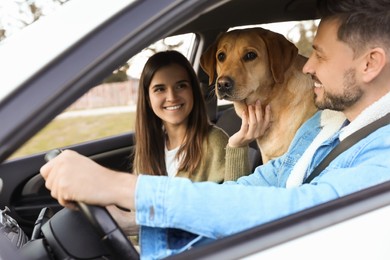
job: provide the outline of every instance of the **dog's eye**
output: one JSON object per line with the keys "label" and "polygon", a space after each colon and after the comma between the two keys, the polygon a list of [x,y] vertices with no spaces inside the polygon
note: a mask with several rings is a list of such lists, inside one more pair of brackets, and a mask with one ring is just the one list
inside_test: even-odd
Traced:
{"label": "dog's eye", "polygon": [[226,54],[222,52],[220,53],[218,53],[217,57],[218,61],[223,62],[226,58]]}
{"label": "dog's eye", "polygon": [[254,60],[257,56],[258,55],[254,52],[249,52],[245,54],[243,58],[245,62],[246,61],[249,61]]}

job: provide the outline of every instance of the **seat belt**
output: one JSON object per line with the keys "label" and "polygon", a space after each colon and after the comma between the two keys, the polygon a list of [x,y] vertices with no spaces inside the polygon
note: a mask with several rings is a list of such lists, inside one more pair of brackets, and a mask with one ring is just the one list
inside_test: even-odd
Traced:
{"label": "seat belt", "polygon": [[383,126],[390,124],[390,112],[384,116],[365,126],[352,134],[339,143],[321,162],[304,181],[302,184],[309,183],[323,171],[329,164],[333,160],[340,154],[367,136],[371,133]]}

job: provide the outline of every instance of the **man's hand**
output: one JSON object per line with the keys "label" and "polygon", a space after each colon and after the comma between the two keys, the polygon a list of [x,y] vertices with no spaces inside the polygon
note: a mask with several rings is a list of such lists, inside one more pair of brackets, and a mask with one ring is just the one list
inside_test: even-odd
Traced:
{"label": "man's hand", "polygon": [[124,208],[130,209],[134,208],[134,194],[137,177],[131,174],[116,172],[101,166],[88,158],[70,150],[66,150],[40,168],[40,173],[46,181],[45,185],[51,191],[51,195],[58,200],[61,205],[73,208],[74,206],[73,202],[78,201],[88,204],[101,206],[112,205],[117,205]]}

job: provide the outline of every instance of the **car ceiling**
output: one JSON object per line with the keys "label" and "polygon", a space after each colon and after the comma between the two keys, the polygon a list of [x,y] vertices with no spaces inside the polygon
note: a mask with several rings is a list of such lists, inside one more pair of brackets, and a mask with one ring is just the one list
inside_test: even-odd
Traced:
{"label": "car ceiling", "polygon": [[317,19],[318,17],[316,10],[316,0],[262,0],[232,0],[219,7],[200,15],[200,16],[177,31],[177,34],[197,31],[218,30],[225,30],[231,27],[246,25],[267,23],[287,21],[298,20],[304,20]]}

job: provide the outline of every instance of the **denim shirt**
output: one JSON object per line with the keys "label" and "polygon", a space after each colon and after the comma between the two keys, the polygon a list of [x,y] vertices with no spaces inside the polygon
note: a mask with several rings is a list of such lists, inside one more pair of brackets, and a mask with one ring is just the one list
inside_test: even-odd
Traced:
{"label": "denim shirt", "polygon": [[[241,177],[235,182],[227,182],[223,184],[218,184],[210,182],[202,182],[194,183],[184,178],[169,178],[143,175],[139,176],[136,188],[136,220],[139,225],[145,226],[149,229],[163,230],[167,228],[181,229],[206,238],[218,239],[288,215],[386,181],[390,180],[390,125],[381,128],[363,139],[333,160],[325,170],[308,184],[304,184],[298,187],[286,188],[286,181],[293,167],[321,129],[320,124],[320,118],[321,112],[318,112],[299,129],[286,154],[261,166],[257,167],[252,175]],[[339,142],[338,132],[319,147],[315,153],[307,172],[311,172],[321,161]],[[142,246],[156,241],[144,241],[152,237],[142,237],[141,231],[141,256],[143,252]],[[161,247],[159,254],[168,254],[180,251],[170,251]]]}

